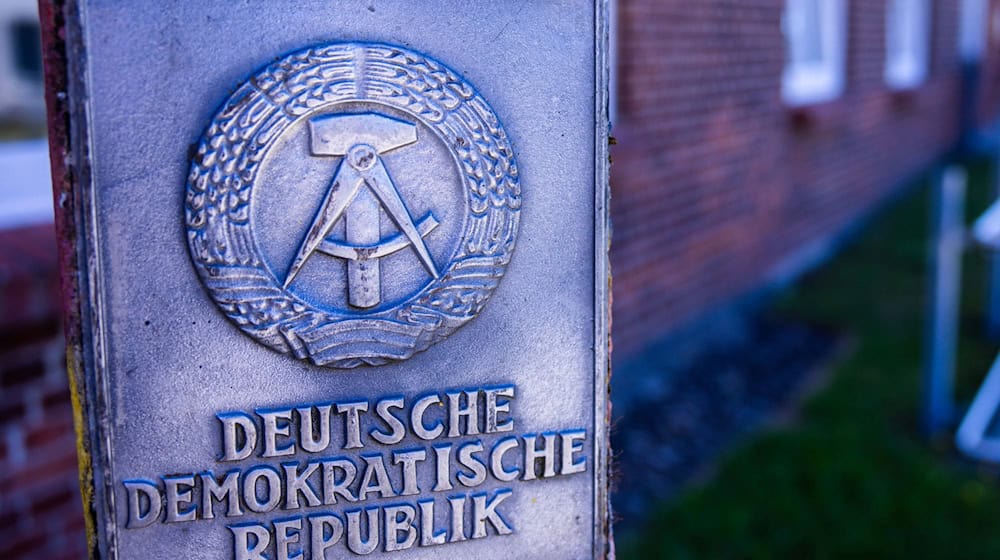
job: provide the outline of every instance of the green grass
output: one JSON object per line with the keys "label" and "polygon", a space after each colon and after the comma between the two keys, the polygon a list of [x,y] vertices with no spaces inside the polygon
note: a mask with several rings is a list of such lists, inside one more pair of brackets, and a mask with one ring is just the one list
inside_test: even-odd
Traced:
{"label": "green grass", "polygon": [[[927,271],[927,225],[929,190],[923,185],[875,219],[872,225],[834,260],[778,299],[778,312],[851,335],[856,342],[850,355],[836,365],[829,385],[806,403],[796,424],[759,435],[726,456],[711,481],[686,491],[677,501],[662,506],[642,529],[619,539],[619,559],[636,558],[1000,558],[1000,485],[995,473],[959,459],[947,436],[931,444],[920,437],[917,427]],[[970,399],[989,366],[998,348],[983,337],[984,261],[973,252],[965,261],[958,375],[959,399]],[[981,163],[970,165],[969,216],[977,215],[987,203],[989,167]]]}
{"label": "green grass", "polygon": [[15,122],[5,123],[0,123],[0,141],[10,141],[34,139],[44,137],[46,131],[44,123],[34,124],[27,124]]}

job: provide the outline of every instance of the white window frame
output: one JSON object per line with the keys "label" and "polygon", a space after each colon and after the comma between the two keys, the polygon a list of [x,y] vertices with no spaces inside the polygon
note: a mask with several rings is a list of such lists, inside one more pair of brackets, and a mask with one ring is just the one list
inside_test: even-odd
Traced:
{"label": "white window frame", "polygon": [[25,77],[16,68],[15,52],[12,33],[14,23],[20,21],[38,24],[38,2],[31,0],[0,0],[0,116],[13,115],[39,120],[44,117],[43,82],[39,77]]}
{"label": "white window frame", "polygon": [[786,61],[782,82],[782,96],[786,104],[793,106],[799,106],[829,101],[841,96],[845,86],[845,67],[847,43],[847,0],[786,0],[782,23],[783,31],[787,36],[790,32],[789,27],[796,16],[796,10],[801,10],[805,2],[817,1],[820,12],[819,28],[814,31],[819,34],[821,55],[818,62],[806,64],[793,62],[790,52],[786,53]]}
{"label": "white window frame", "polygon": [[959,51],[962,61],[969,63],[977,63],[982,59],[986,38],[989,19],[987,0],[962,0],[960,16],[959,43]]}
{"label": "white window frame", "polygon": [[[887,0],[886,5],[886,58],[884,75],[886,83],[891,89],[904,90],[919,87],[928,77],[931,36],[931,0]],[[894,33],[910,35],[913,39],[901,49],[893,49],[890,39]],[[905,12],[906,17],[895,17],[901,13],[895,8],[902,3],[909,3],[911,9]]]}

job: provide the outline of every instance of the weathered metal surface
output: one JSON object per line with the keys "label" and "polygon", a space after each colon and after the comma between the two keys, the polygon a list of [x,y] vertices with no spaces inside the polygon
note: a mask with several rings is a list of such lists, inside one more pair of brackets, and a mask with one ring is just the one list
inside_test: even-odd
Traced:
{"label": "weathered metal surface", "polygon": [[79,96],[79,81],[70,77],[68,53],[79,48],[79,37],[65,18],[66,6],[63,0],[40,0],[39,5],[45,78],[45,94],[51,175],[53,182],[54,219],[58,243],[67,367],[75,423],[81,495],[84,507],[87,547],[92,557],[98,557],[97,540],[98,523],[95,505],[94,472],[90,446],[95,436],[94,427],[85,410],[89,405],[88,396],[91,385],[86,378],[84,364],[84,331],[86,320],[82,276],[85,269],[80,260],[83,244],[80,240],[82,223],[80,189],[74,186],[86,180],[89,168],[83,161],[75,165],[71,161],[73,151],[81,152],[83,143],[79,127],[71,127],[70,91]]}
{"label": "weathered metal surface", "polygon": [[67,284],[72,376],[78,382],[84,497],[91,518],[95,556],[113,558],[312,558],[391,554],[398,557],[577,558],[607,556],[607,371],[608,345],[606,35],[603,1],[469,3],[449,1],[174,2],[90,0],[45,4],[53,154]]}

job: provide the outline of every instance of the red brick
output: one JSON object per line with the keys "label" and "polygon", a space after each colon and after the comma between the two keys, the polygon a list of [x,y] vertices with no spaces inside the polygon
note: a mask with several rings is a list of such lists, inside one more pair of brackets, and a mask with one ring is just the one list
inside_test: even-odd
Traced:
{"label": "red brick", "polygon": [[6,368],[0,372],[0,384],[5,388],[9,388],[17,385],[24,384],[39,380],[44,377],[45,371],[45,365],[39,361],[29,363]]}
{"label": "red brick", "polygon": [[75,505],[78,498],[77,493],[67,488],[58,490],[48,495],[35,496],[35,500],[32,504],[31,510],[34,515],[40,517],[60,508],[65,509],[69,506]]}
{"label": "red brick", "polygon": [[43,396],[42,404],[45,409],[66,409],[64,408],[72,403],[68,386],[60,386],[59,388],[51,390]]}
{"label": "red brick", "polygon": [[[41,320],[36,320],[32,322],[17,324],[0,330],[0,351],[8,351],[15,348],[22,348],[29,345],[40,343],[46,343],[56,340],[61,339],[62,335],[59,320],[54,309]],[[8,295],[0,295],[0,297],[8,297]],[[4,324],[0,319],[0,325]]]}
{"label": "red brick", "polygon": [[0,543],[0,558],[7,558],[11,559],[39,557],[46,544],[46,535],[40,531],[34,531],[30,532],[20,532],[13,535],[10,539]]}
{"label": "red brick", "polygon": [[0,504],[0,541],[6,540],[16,531],[16,527],[21,514],[19,510],[14,509],[9,499]]}
{"label": "red brick", "polygon": [[53,414],[47,415],[45,424],[37,426],[29,427],[26,431],[25,444],[30,449],[46,446],[55,442],[71,440],[74,436],[72,421],[68,407],[61,410],[62,414]]}
{"label": "red brick", "polygon": [[23,496],[32,496],[33,492],[54,486],[66,484],[68,480],[76,482],[78,465],[75,447],[72,439],[67,439],[57,444],[31,450],[28,463],[15,470],[0,471],[0,495],[11,496],[15,494]]}
{"label": "red brick", "polygon": [[[934,2],[930,76],[919,88],[906,94],[893,93],[884,85],[885,43],[884,0],[850,1],[845,93],[837,100],[802,112],[784,107],[780,94],[785,48],[779,25],[785,0],[734,2],[730,0],[618,0],[618,118],[614,132],[619,144],[613,148],[612,191],[614,302],[616,355],[621,358],[713,308],[758,287],[769,271],[809,243],[835,235],[891,194],[894,187],[926,168],[955,145],[959,132],[960,72],[956,53],[959,0]],[[996,94],[986,103],[995,112],[1000,105],[1000,51],[991,48],[987,65]]]}
{"label": "red brick", "polygon": [[[0,402],[0,426],[6,425],[22,418],[26,412],[25,406],[21,399],[13,402]],[[16,396],[12,396],[12,398],[16,398]]]}

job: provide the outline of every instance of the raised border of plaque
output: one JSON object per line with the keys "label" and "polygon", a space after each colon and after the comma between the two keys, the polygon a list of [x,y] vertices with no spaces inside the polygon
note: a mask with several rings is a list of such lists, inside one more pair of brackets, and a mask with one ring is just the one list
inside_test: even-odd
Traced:
{"label": "raised border of plaque", "polygon": [[[87,85],[88,61],[82,24],[86,0],[40,0],[50,149],[63,292],[68,371],[74,409],[82,492],[89,549],[92,558],[118,558],[119,522],[126,504],[119,503],[114,484],[112,434],[120,428],[112,422],[107,343],[108,305],[103,296],[105,279],[100,274],[97,250],[103,241],[99,235],[95,179],[92,166],[91,119]],[[611,555],[611,534],[608,492],[609,445],[610,289],[608,206],[609,202],[608,103],[608,33],[607,0],[594,0],[595,107],[594,138],[594,275],[593,324],[595,344],[593,370],[593,453],[589,466],[594,479],[592,549],[594,558]]]}

